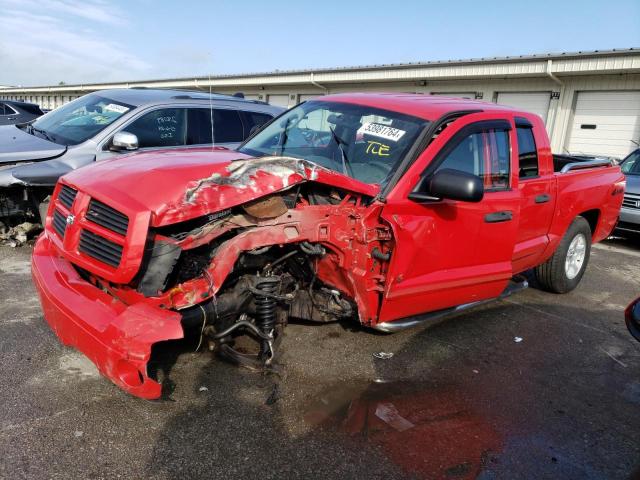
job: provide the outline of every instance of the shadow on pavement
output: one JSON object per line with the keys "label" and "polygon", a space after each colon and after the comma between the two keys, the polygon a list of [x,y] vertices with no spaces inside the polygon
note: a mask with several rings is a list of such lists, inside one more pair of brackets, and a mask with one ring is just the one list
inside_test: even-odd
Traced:
{"label": "shadow on pavement", "polygon": [[167,478],[386,478],[562,478],[566,479],[627,478],[639,466],[640,351],[637,344],[620,329],[613,332],[601,330],[606,322],[623,321],[609,311],[589,312],[589,317],[602,319],[594,325],[581,324],[587,316],[583,308],[562,306],[562,314],[555,314],[556,305],[499,303],[446,320],[432,327],[375,339],[376,345],[386,344],[395,355],[386,361],[372,357],[371,335],[365,331],[348,332],[336,325],[324,338],[341,336],[344,349],[356,349],[358,361],[372,364],[372,375],[322,369],[310,377],[300,372],[299,363],[312,362],[320,345],[284,343],[287,378],[282,380],[248,372],[213,359],[201,368],[196,383],[207,389],[197,393],[200,403],[190,403],[166,423],[156,443],[148,470],[151,475]]}

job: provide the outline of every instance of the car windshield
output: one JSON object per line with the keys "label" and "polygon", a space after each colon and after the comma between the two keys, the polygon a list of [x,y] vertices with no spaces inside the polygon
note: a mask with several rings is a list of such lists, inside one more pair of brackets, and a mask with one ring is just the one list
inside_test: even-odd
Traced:
{"label": "car windshield", "polygon": [[79,98],[41,117],[32,123],[33,129],[27,130],[36,135],[40,135],[59,144],[74,145],[81,143],[94,136],[120,117],[135,107],[95,94],[90,94]]}
{"label": "car windshield", "polygon": [[627,157],[621,165],[621,169],[624,174],[629,175],[640,175],[640,149]]}
{"label": "car windshield", "polygon": [[382,184],[405,156],[428,121],[412,116],[366,106],[335,102],[311,101],[297,106],[268,125],[239,148],[240,152],[259,157],[268,155],[287,156],[301,158],[367,183]]}

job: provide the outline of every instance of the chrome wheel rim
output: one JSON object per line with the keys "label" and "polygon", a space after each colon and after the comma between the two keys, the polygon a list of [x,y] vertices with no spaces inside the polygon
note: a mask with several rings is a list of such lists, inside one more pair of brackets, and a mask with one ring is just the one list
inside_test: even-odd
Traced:
{"label": "chrome wheel rim", "polygon": [[585,260],[587,243],[584,234],[580,233],[573,238],[569,246],[565,262],[565,272],[568,279],[573,279],[578,275],[582,268]]}

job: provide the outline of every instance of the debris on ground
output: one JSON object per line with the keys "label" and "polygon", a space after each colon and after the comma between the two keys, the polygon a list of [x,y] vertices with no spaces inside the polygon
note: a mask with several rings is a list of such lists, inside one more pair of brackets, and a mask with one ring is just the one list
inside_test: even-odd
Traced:
{"label": "debris on ground", "polygon": [[383,351],[375,353],[372,355],[376,358],[385,360],[390,359],[394,356],[394,353],[390,352],[381,352]]}
{"label": "debris on ground", "polygon": [[208,387],[204,386],[200,386],[198,390],[200,392],[205,392],[209,390]]}
{"label": "debris on ground", "polygon": [[514,341],[515,343],[519,343],[523,341],[523,338],[521,337],[516,336],[515,338],[514,336]]}
{"label": "debris on ground", "polygon": [[375,415],[396,430],[402,432],[414,427],[415,425],[400,415],[396,407],[391,403],[379,403],[376,408]]}
{"label": "debris on ground", "polygon": [[33,238],[43,227],[38,223],[25,222],[13,227],[8,228],[4,223],[0,222],[0,245],[6,245],[15,248],[23,245]]}

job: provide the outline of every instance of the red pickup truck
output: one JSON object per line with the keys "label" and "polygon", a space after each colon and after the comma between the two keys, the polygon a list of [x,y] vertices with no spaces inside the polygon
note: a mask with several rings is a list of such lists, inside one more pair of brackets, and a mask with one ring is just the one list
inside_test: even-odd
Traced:
{"label": "red pickup truck", "polygon": [[616,224],[626,182],[618,167],[603,161],[585,161],[552,155],[542,120],[536,115],[489,103],[409,94],[343,94],[306,102],[281,115],[245,142],[237,151],[208,148],[147,152],[83,168],[62,178],[55,189],[44,231],[35,245],[31,267],[46,319],[63,343],[75,346],[96,363],[102,373],[126,391],[144,398],[158,398],[162,388],[148,367],[153,344],[182,337],[193,329],[212,350],[237,363],[270,368],[287,321],[328,322],[350,319],[370,328],[391,332],[505,295],[528,285],[521,273],[533,268],[541,288],[562,294],[576,288],[587,266],[591,244],[606,238]]}

